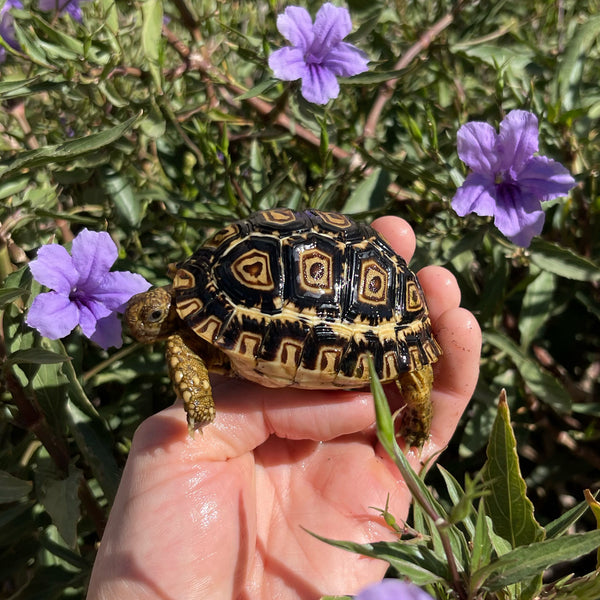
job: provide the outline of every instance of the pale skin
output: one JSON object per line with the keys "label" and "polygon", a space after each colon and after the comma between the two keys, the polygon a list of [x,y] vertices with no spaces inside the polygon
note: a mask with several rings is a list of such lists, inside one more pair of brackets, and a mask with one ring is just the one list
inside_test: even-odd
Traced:
{"label": "pale skin", "polygon": [[[217,419],[193,439],[188,434],[185,414],[180,402],[145,421],[138,429],[94,567],[87,600],[201,600],[315,599],[325,594],[351,594],[383,577],[388,564],[334,548],[312,537],[305,529],[323,536],[365,543],[396,538],[373,507],[385,507],[401,522],[406,517],[411,497],[397,470],[375,439],[373,400],[368,390],[358,392],[270,389],[235,379],[215,377],[212,381],[217,410]],[[418,274],[428,302],[434,331],[445,354],[434,367],[432,434],[419,455],[414,449],[408,455],[415,469],[436,455],[447,445],[472,394],[478,377],[481,340],[479,325],[471,313],[459,307],[460,292],[453,276],[445,268],[430,266]],[[415,250],[415,237],[408,223],[395,217],[383,217],[372,223],[407,261]],[[393,409],[403,406],[396,385],[385,386]]]}

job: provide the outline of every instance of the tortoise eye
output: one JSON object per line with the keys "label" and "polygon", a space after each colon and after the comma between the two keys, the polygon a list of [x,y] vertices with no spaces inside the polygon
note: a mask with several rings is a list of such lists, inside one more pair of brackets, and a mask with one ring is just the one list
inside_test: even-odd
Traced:
{"label": "tortoise eye", "polygon": [[148,316],[148,321],[152,323],[154,323],[158,322],[162,319],[163,315],[163,311],[160,309],[154,309]]}

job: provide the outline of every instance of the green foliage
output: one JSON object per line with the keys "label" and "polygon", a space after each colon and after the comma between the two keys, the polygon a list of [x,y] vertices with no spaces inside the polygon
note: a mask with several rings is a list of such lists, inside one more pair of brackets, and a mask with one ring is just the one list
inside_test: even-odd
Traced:
{"label": "green foliage", "polygon": [[[387,561],[396,575],[424,587],[436,598],[487,599],[569,598],[574,597],[596,597],[600,592],[600,582],[597,569],[577,579],[572,578],[544,584],[541,573],[551,566],[594,551],[600,544],[600,529],[583,533],[565,533],[565,522],[551,523],[544,529],[535,520],[533,506],[526,494],[526,484],[519,469],[516,441],[510,423],[510,415],[504,392],[500,396],[498,411],[487,447],[488,460],[476,477],[482,481],[482,490],[466,484],[464,491],[448,473],[444,473],[448,495],[454,505],[464,507],[458,519],[454,509],[448,511],[434,497],[414,470],[396,442],[393,419],[383,390],[371,365],[372,389],[375,399],[379,440],[394,460],[414,498],[412,527],[396,528],[398,541],[366,544],[319,538],[340,548]],[[579,506],[577,511],[572,511],[568,521],[570,526],[583,514]],[[587,501],[596,512],[598,504],[589,496]],[[580,596],[579,585],[589,596]],[[478,502],[474,502],[481,492],[484,497]]]}
{"label": "green foliage", "polygon": [[[8,49],[0,74],[0,305],[2,312],[2,417],[0,421],[0,595],[17,598],[81,598],[132,437],[140,422],[172,401],[160,348],[141,348],[126,336],[123,350],[103,352],[76,331],[60,343],[42,339],[23,323],[27,308],[41,289],[25,267],[39,246],[50,241],[68,244],[81,227],[108,231],[119,246],[118,269],[136,271],[157,285],[167,283],[167,265],[187,257],[215,228],[258,209],[281,206],[342,210],[366,220],[385,213],[406,217],[418,235],[413,265],[442,264],[458,278],[465,306],[475,314],[485,334],[480,382],[455,439],[430,477],[435,495],[415,477],[413,519],[424,535],[417,543],[364,547],[360,551],[383,552],[395,569],[443,597],[451,587],[472,598],[483,589],[488,598],[533,598],[540,589],[555,599],[600,597],[600,581],[585,557],[566,571],[551,567],[542,583],[538,573],[557,562],[595,551],[599,541],[594,519],[579,501],[585,488],[598,486],[600,328],[599,291],[600,201],[598,175],[600,99],[598,1],[436,2],[349,1],[355,29],[350,39],[371,57],[370,72],[341,82],[340,98],[323,107],[305,103],[296,85],[274,80],[267,66],[268,53],[284,44],[274,24],[284,4],[167,0],[84,2],[82,22],[38,11],[36,2],[24,0],[25,10],[13,10],[19,51]],[[457,218],[449,203],[467,173],[456,152],[456,131],[467,120],[484,120],[495,126],[515,107],[536,112],[540,123],[540,152],[565,164],[579,182],[568,198],[547,202],[544,233],[526,250],[514,247],[484,217]],[[506,388],[509,407],[496,403],[501,388]],[[388,434],[389,450],[401,464],[401,457]],[[444,517],[441,529],[428,510]],[[320,5],[312,0],[306,6],[313,15]]]}

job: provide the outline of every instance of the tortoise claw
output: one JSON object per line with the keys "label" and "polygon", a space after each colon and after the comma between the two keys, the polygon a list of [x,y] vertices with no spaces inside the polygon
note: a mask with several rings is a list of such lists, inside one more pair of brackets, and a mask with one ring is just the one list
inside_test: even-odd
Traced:
{"label": "tortoise claw", "polygon": [[191,436],[194,431],[212,422],[215,417],[215,407],[207,369],[206,365],[203,360],[188,347],[180,335],[174,334],[168,338],[166,346],[166,361],[175,393],[183,402],[187,416],[188,428]]}

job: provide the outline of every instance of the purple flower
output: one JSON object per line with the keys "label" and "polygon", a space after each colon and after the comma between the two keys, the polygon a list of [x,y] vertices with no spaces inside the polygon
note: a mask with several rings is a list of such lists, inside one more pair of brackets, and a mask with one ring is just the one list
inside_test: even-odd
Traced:
{"label": "purple flower", "polygon": [[122,343],[121,334],[121,325],[116,313],[124,311],[124,306],[133,295],[147,290],[151,286],[142,276],[128,272],[109,272],[118,255],[117,247],[108,233],[83,230],[73,239],[71,256],[63,246],[55,244],[44,245],[39,249],[36,260],[30,262],[29,267],[35,280],[54,291],[40,294],[35,298],[29,310],[26,322],[47,338],[56,339],[64,337],[79,325],[84,335],[105,349],[112,346],[120,347]]}
{"label": "purple flower", "polygon": [[[6,0],[6,1],[0,10],[0,37],[11,47],[16,50],[18,50],[20,46],[16,39],[14,29],[14,20],[9,11],[11,8],[23,9],[22,3],[18,0]],[[6,58],[6,49],[0,45],[0,63],[4,62]]]}
{"label": "purple flower", "polygon": [[86,1],[84,0],[38,0],[38,7],[41,11],[52,12],[58,12],[59,16],[61,14],[68,13],[74,20],[81,22],[82,18],[82,12],[79,5],[81,1]]}
{"label": "purple flower", "polygon": [[514,243],[527,248],[534,236],[541,233],[545,217],[540,202],[566,195],[576,182],[566,168],[559,163],[544,156],[534,156],[538,149],[538,121],[535,115],[527,111],[512,110],[501,123],[499,134],[488,124],[483,122],[473,122],[465,124],[458,130],[457,143],[459,156],[472,170],[452,200],[451,206],[461,217],[473,211],[481,216],[494,216],[494,225]]}
{"label": "purple flower", "polygon": [[385,579],[379,583],[374,584],[362,590],[355,598],[355,600],[434,600],[430,595],[415,585],[410,583],[395,579]]}
{"label": "purple flower", "polygon": [[276,77],[286,81],[302,80],[301,93],[307,101],[318,104],[324,104],[339,95],[339,86],[336,76],[347,77],[361,73],[367,70],[368,57],[354,45],[341,41],[350,33],[352,26],[350,15],[346,8],[338,7],[326,2],[319,10],[313,24],[309,13],[303,8],[296,6],[287,7],[284,13],[278,16],[277,23],[278,31],[293,45],[273,52],[270,56],[268,62]]}

